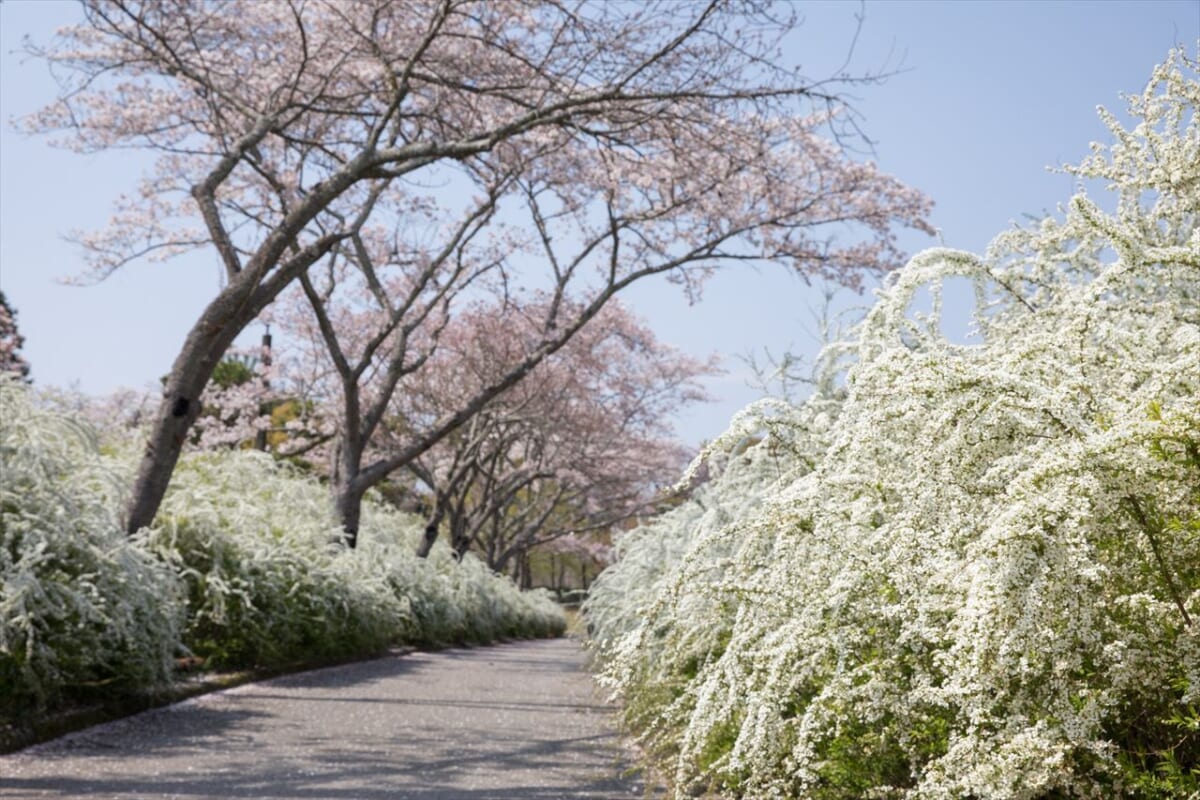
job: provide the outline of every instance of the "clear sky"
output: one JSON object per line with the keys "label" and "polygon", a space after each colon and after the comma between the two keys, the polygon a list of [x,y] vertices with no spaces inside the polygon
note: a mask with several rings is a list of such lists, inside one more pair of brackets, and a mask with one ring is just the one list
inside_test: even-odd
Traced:
{"label": "clear sky", "polygon": [[[824,77],[843,63],[860,14],[865,16],[848,71],[900,70],[882,85],[856,87],[851,93],[882,168],[930,195],[936,203],[933,219],[948,246],[977,251],[1022,214],[1050,212],[1073,193],[1073,179],[1045,168],[1083,158],[1091,141],[1107,139],[1095,107],[1121,108],[1119,93],[1140,91],[1154,65],[1178,42],[1194,54],[1200,37],[1200,0],[1028,2],[870,0],[800,3],[806,24],[790,38],[788,57],[800,61],[809,77]],[[0,287],[15,308],[35,381],[101,393],[120,386],[144,387],[166,373],[188,329],[219,282],[215,257],[193,256],[164,264],[131,264],[98,286],[66,286],[56,280],[80,272],[80,251],[63,237],[71,231],[104,225],[116,195],[129,188],[149,162],[131,153],[77,155],[13,131],[8,122],[53,98],[56,87],[44,64],[22,54],[22,37],[41,43],[80,14],[72,0],[3,0],[0,4]],[[716,352],[726,357],[727,374],[709,383],[718,402],[680,418],[678,431],[690,443],[719,434],[732,413],[755,397],[738,354],[789,349],[810,357],[815,350],[810,309],[820,303],[820,292],[780,270],[719,273],[706,288],[702,302],[689,308],[677,289],[662,282],[635,287],[628,298],[664,340],[699,356]],[[912,252],[935,242],[913,233],[900,240]],[[842,305],[869,301],[869,296],[840,298]]]}

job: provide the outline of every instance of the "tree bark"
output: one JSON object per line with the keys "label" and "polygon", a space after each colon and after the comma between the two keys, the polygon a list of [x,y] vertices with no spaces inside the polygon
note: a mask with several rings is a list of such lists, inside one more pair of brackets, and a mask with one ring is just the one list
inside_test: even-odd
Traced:
{"label": "tree bark", "polygon": [[335,509],[342,523],[344,545],[350,549],[356,548],[361,515],[362,501],[364,489],[357,486],[358,482],[351,479],[345,479],[337,483],[335,490]]}
{"label": "tree bark", "polygon": [[356,548],[361,518],[362,500],[368,486],[360,477],[363,449],[356,437],[348,434],[357,431],[358,425],[356,419],[348,419],[345,424],[349,431],[342,434],[333,455],[332,485],[335,511],[342,525],[344,545],[351,550]]}
{"label": "tree bark", "polygon": [[139,468],[125,516],[125,532],[132,534],[152,523],[165,494],[190,429],[201,412],[201,396],[217,364],[244,324],[232,324],[222,312],[231,299],[223,292],[205,311],[190,333],[167,378],[163,400],[159,407]]}
{"label": "tree bark", "polygon": [[422,539],[418,547],[417,554],[418,558],[427,558],[438,536],[441,522],[445,515],[446,497],[438,492],[435,503],[435,507],[431,516],[427,522]]}
{"label": "tree bark", "polygon": [[451,544],[456,560],[461,560],[470,548],[471,540],[467,532],[466,520],[464,515],[460,514],[452,516],[451,527]]}
{"label": "tree bark", "polygon": [[522,579],[519,585],[522,590],[527,590],[532,588],[532,575],[530,559],[528,552],[523,552],[520,557],[519,561],[521,568]]}

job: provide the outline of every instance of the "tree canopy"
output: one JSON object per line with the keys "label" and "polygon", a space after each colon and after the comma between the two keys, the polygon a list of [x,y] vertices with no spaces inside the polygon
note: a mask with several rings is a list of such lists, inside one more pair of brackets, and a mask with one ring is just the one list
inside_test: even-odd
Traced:
{"label": "tree canopy", "polygon": [[[30,130],[55,133],[76,149],[136,148],[157,154],[157,165],[133,195],[120,198],[112,224],[82,240],[100,276],[132,260],[204,248],[222,263],[225,281],[195,323],[171,370],[133,492],[126,525],[131,532],[151,522],[189,429],[201,411],[200,395],[233,339],[286,289],[319,265],[349,264],[380,316],[372,336],[380,357],[402,372],[423,352],[408,345],[431,338],[467,283],[495,294],[530,285],[554,297],[537,346],[465,407],[450,409],[410,456],[430,447],[573,336],[611,297],[637,280],[662,273],[692,288],[719,264],[767,260],[850,285],[902,263],[891,233],[897,224],[926,229],[927,199],[838,147],[839,83],[805,80],[776,62],[776,45],[797,22],[792,9],[745,0],[714,0],[704,3],[479,2],[472,0],[225,2],[86,0],[85,19],[40,52],[64,78],[60,99],[25,121]],[[579,313],[567,320],[557,313],[569,296]],[[357,473],[362,455],[350,448],[346,473]],[[361,485],[346,486],[352,507]]]}

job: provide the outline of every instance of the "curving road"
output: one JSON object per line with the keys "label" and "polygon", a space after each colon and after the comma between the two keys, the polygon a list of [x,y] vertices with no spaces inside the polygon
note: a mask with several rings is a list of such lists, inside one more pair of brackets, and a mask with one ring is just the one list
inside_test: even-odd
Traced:
{"label": "curving road", "polygon": [[0,758],[0,798],[230,798],[396,800],[605,800],[642,796],[613,728],[615,719],[582,667],[584,658],[577,641],[562,639],[404,655],[287,676],[203,696],[73,734]]}

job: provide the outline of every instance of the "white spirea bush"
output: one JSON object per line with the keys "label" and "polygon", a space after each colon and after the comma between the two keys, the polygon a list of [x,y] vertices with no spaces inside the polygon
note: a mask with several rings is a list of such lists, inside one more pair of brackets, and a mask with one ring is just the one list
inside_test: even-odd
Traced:
{"label": "white spirea bush", "polygon": [[470,555],[458,562],[444,545],[422,560],[415,555],[421,521],[367,499],[358,550],[342,547],[327,487],[266,455],[247,451],[190,454],[181,461],[154,526],[129,539],[117,519],[136,449],[112,432],[102,453],[94,429],[63,412],[67,406],[53,399],[39,406],[27,386],[0,378],[0,720],[14,721],[64,702],[148,689],[170,680],[174,655],[191,651],[215,667],[269,667],[366,656],[398,643],[482,643],[504,638],[560,635],[566,627],[562,611],[545,592],[523,592]]}
{"label": "white spirea bush", "polygon": [[[680,509],[620,543],[621,560],[599,582],[592,614],[604,678],[625,694],[632,722],[671,765],[677,797],[705,789],[747,798],[1189,798],[1200,792],[1200,237],[1200,87],[1194,66],[1176,52],[1129,105],[1133,129],[1102,113],[1116,140],[1070,172],[1107,181],[1117,198],[1115,214],[1107,214],[1081,192],[1057,219],[999,236],[983,258],[942,248],[919,254],[884,290],[862,325],[845,398],[812,467],[798,458],[789,477],[749,489],[728,469],[705,487],[704,506],[735,511],[716,526]],[[976,288],[978,345],[950,342],[940,334],[941,286],[949,278],[967,278]],[[911,313],[921,291],[934,299],[931,314]],[[806,405],[791,416],[805,433]]]}
{"label": "white spirea bush", "polygon": [[617,566],[602,573],[591,586],[584,608],[597,658],[607,666],[603,681],[624,691],[626,713],[633,726],[645,732],[643,743],[655,752],[676,751],[687,718],[694,708],[686,687],[706,665],[721,656],[728,644],[737,608],[742,602],[769,603],[768,588],[747,582],[735,589],[729,580],[732,571],[771,559],[771,538],[744,538],[727,535],[800,476],[807,473],[828,444],[824,438],[837,414],[841,401],[832,390],[798,408],[773,400],[761,401],[738,414],[727,431],[704,449],[685,476],[685,483],[699,482],[685,502],[618,539]]}
{"label": "white spirea bush", "polygon": [[183,636],[188,646],[217,665],[248,666],[284,663],[309,658],[330,658],[380,650],[415,633],[410,610],[388,583],[382,570],[335,543],[337,536],[327,490],[261,453],[249,451],[192,454],[181,461],[153,528],[146,533],[145,545],[174,568],[187,584],[188,624]]}
{"label": "white spirea bush", "polygon": [[265,455],[251,450],[193,454],[182,460],[146,545],[176,568],[188,586],[188,624],[184,640],[196,652],[224,665],[261,665],[316,658],[335,658],[376,651],[398,642],[487,642],[502,637],[558,635],[566,625],[558,606],[542,595],[520,592],[509,579],[497,576],[471,556],[456,562],[447,549],[439,548],[426,560],[414,556],[421,530],[418,518],[389,510],[368,499],[356,551],[343,547],[326,486]]}
{"label": "white spirea bush", "polygon": [[172,655],[179,640],[178,583],[173,573],[123,534],[115,514],[120,484],[99,452],[92,431],[67,417],[35,406],[27,386],[0,376],[0,701],[0,718],[12,719],[63,700],[99,691],[110,693],[150,688],[169,680]]}

